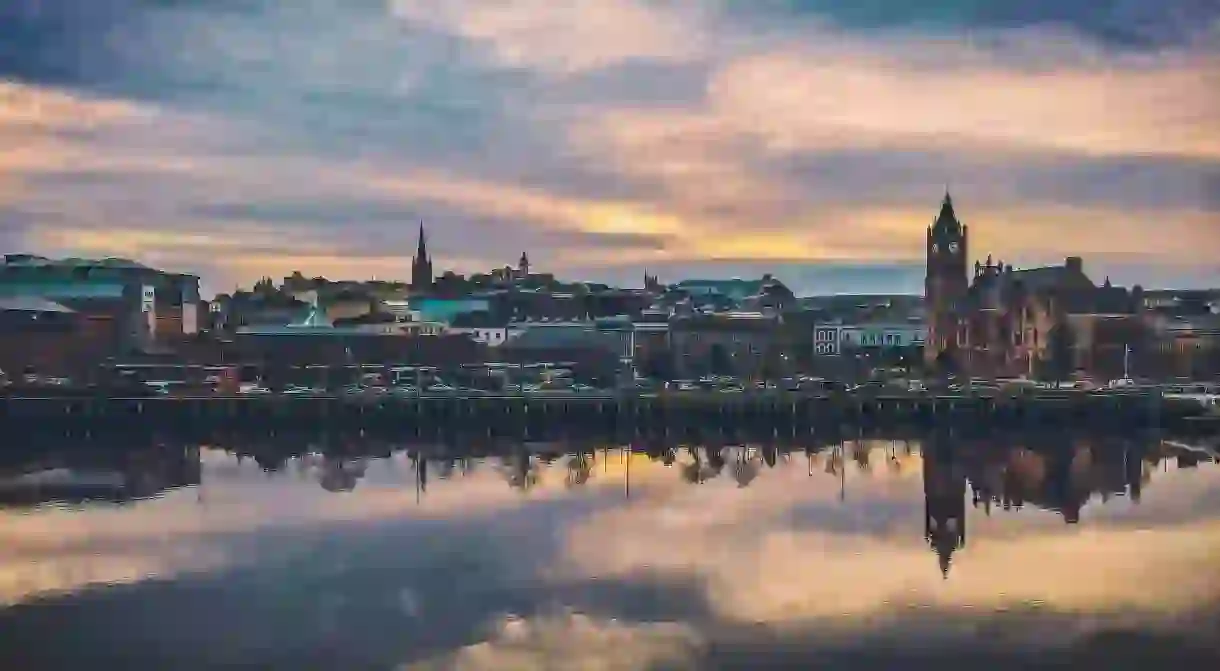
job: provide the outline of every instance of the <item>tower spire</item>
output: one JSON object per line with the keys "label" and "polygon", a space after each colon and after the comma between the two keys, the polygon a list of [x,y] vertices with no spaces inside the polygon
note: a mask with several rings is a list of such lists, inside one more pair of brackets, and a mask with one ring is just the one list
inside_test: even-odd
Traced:
{"label": "tower spire", "polygon": [[428,259],[427,252],[426,233],[423,221],[421,219],[419,226],[418,240],[416,256],[418,261],[424,261]]}
{"label": "tower spire", "polygon": [[951,196],[947,186],[943,199],[941,207],[933,225],[934,229],[941,232],[956,235],[961,232],[961,225],[956,217]]}
{"label": "tower spire", "polygon": [[421,220],[419,228],[417,251],[412,263],[412,276],[411,285],[414,290],[427,290],[432,288],[433,280],[432,264],[427,249],[426,233],[423,221]]}

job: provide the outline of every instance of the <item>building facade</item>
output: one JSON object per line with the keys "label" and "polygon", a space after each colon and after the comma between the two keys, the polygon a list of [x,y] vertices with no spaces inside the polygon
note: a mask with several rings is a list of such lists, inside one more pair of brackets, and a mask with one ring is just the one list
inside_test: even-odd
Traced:
{"label": "building facade", "polygon": [[1163,377],[1191,380],[1205,380],[1220,376],[1220,314],[1208,314],[1188,316],[1157,316],[1150,319],[1155,335],[1156,348],[1147,354],[1148,366],[1156,371]]}
{"label": "building facade", "polygon": [[146,348],[159,344],[169,344],[198,332],[200,327],[199,278],[193,275],[164,272],[124,259],[53,259],[27,254],[11,254],[5,256],[0,267],[0,299],[39,299],[53,302],[72,310],[85,325],[84,331],[104,340],[103,348],[117,353]]}
{"label": "building facade", "polygon": [[1131,353],[1146,350],[1152,337],[1143,316],[1143,292],[1139,285],[1130,290],[1112,285],[1108,279],[1099,287],[1086,275],[1081,257],[1068,257],[1062,265],[1019,270],[988,256],[985,263],[975,262],[972,276],[967,269],[968,229],[956,217],[950,196],[946,193],[939,214],[927,231],[926,302],[928,332],[923,359],[928,369],[986,377],[1009,376],[1032,376],[1065,379],[1077,373],[1110,379],[1126,375]]}
{"label": "building facade", "polygon": [[778,376],[785,369],[784,353],[779,350],[779,317],[757,313],[720,313],[716,314],[697,314],[673,319],[670,323],[670,342],[675,371],[680,377],[691,378],[707,375],[727,375],[745,378],[764,378]]}
{"label": "building facade", "polygon": [[818,323],[814,325],[813,346],[815,355],[824,356],[837,356],[854,349],[873,348],[889,349],[910,348],[922,348],[927,337],[927,326],[920,323],[883,323],[837,324]]}

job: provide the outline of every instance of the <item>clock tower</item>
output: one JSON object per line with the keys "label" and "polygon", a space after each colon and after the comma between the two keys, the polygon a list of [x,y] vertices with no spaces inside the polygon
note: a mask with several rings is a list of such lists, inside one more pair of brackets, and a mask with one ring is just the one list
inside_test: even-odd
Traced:
{"label": "clock tower", "polygon": [[927,231],[925,289],[925,305],[928,333],[925,343],[925,364],[931,365],[936,362],[940,354],[955,347],[958,329],[958,314],[969,287],[967,256],[968,229],[957,220],[950,194],[946,191],[939,214]]}

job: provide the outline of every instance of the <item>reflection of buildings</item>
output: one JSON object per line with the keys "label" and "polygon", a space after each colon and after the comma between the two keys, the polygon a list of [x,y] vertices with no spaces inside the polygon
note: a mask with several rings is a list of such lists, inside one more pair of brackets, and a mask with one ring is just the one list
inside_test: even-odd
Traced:
{"label": "reflection of buildings", "polygon": [[154,497],[171,490],[201,483],[201,473],[198,449],[172,449],[158,448],[118,453],[101,452],[41,455],[39,459],[0,470],[0,505],[38,505],[54,502],[113,501],[120,502]]}
{"label": "reflection of buildings", "polygon": [[511,487],[522,490],[528,490],[538,483],[539,479],[538,469],[531,455],[523,452],[516,452],[502,459],[501,469]]}
{"label": "reflection of buildings", "polygon": [[928,446],[923,458],[923,476],[925,500],[925,538],[938,556],[941,573],[947,578],[953,552],[964,547],[966,539],[966,477],[959,460],[955,459],[950,449],[933,443]]}
{"label": "reflection of buildings", "polygon": [[319,482],[323,489],[332,492],[346,492],[353,491],[365,473],[366,467],[364,462],[360,460],[348,460],[327,456],[323,460]]}
{"label": "reflection of buildings", "polygon": [[1116,449],[1081,443],[1037,451],[1022,447],[999,451],[990,451],[979,460],[971,460],[967,465],[974,491],[974,506],[983,505],[988,512],[993,502],[1006,510],[1031,505],[1061,513],[1068,524],[1079,522],[1082,508],[1096,495],[1104,501],[1113,496],[1127,496],[1137,503],[1149,475],[1143,451],[1126,446]]}

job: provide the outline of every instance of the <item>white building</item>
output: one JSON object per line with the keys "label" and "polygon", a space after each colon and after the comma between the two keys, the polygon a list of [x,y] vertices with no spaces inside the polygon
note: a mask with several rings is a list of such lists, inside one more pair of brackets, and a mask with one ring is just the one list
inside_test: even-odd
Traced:
{"label": "white building", "polygon": [[465,334],[473,340],[491,347],[498,347],[508,341],[512,336],[511,328],[508,324],[492,319],[487,313],[479,312],[458,314],[449,320],[447,332],[455,334]]}
{"label": "white building", "polygon": [[917,322],[903,323],[828,324],[817,324],[814,328],[814,354],[819,355],[837,355],[846,350],[865,348],[901,348],[922,346],[927,334],[927,328],[925,324]]}
{"label": "white building", "polygon": [[492,326],[455,326],[450,325],[447,332],[453,334],[465,334],[475,341],[489,346],[494,347],[504,344],[509,338],[509,330],[507,326],[500,327]]}

